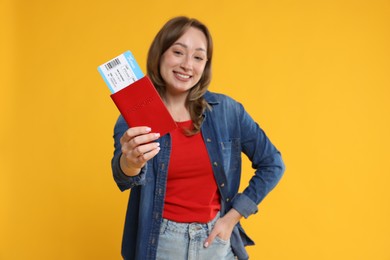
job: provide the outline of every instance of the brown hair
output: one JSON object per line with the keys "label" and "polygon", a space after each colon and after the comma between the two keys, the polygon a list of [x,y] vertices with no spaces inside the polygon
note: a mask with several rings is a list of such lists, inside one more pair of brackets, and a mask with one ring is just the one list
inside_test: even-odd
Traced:
{"label": "brown hair", "polygon": [[207,40],[207,61],[202,75],[198,83],[190,89],[190,91],[186,101],[186,106],[188,107],[190,115],[194,125],[194,129],[188,133],[190,135],[198,133],[203,120],[203,113],[208,106],[208,105],[203,96],[207,90],[211,80],[211,64],[213,49],[212,39],[208,29],[203,23],[195,19],[182,16],[178,16],[168,21],[157,34],[152,43],[149,50],[147,60],[147,73],[160,95],[160,96],[164,96],[165,92],[165,83],[160,73],[160,64],[161,58],[164,53],[168,49],[191,27],[198,29],[203,32]]}

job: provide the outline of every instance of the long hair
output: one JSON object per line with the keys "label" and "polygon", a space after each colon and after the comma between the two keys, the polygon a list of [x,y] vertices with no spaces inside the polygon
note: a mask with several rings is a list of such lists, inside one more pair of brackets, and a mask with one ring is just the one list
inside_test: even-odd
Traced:
{"label": "long hair", "polygon": [[186,102],[186,106],[189,110],[190,115],[194,125],[194,129],[188,132],[188,135],[192,135],[199,132],[203,119],[203,113],[208,106],[208,105],[203,96],[207,90],[211,80],[211,65],[213,49],[213,45],[212,38],[208,29],[205,25],[196,19],[180,16],[168,21],[157,34],[152,43],[149,50],[147,60],[147,73],[160,95],[163,97],[166,89],[165,83],[160,73],[160,63],[162,55],[191,27],[196,28],[203,32],[207,40],[207,61],[202,75],[198,83],[190,89]]}

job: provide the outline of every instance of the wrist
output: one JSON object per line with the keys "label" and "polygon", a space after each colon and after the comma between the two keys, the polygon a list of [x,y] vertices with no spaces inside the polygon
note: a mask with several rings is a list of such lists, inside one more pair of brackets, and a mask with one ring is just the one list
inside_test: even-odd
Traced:
{"label": "wrist", "polygon": [[122,171],[126,176],[133,177],[139,174],[141,170],[141,169],[128,166],[126,159],[123,155],[124,154],[121,154],[120,159],[120,167]]}
{"label": "wrist", "polygon": [[230,209],[224,217],[232,226],[234,226],[239,222],[242,217],[242,216],[236,209],[232,208],[233,209]]}

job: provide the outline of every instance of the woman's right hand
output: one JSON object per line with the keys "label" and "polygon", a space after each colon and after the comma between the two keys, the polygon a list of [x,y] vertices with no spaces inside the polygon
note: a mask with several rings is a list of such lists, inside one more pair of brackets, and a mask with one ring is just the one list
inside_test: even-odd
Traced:
{"label": "woman's right hand", "polygon": [[148,127],[134,127],[128,129],[123,135],[120,140],[122,154],[120,160],[120,165],[123,172],[128,176],[134,176],[139,174],[142,168],[148,160],[152,159],[160,150],[159,143],[154,141],[160,137],[160,133],[151,133],[151,129]]}

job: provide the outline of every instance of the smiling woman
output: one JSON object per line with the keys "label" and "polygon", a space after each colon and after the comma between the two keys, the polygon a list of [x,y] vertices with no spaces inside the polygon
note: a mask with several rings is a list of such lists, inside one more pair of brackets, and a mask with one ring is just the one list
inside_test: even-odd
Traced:
{"label": "smiling woman", "polygon": [[[206,91],[211,80],[211,64],[213,52],[213,42],[208,28],[197,20],[178,17],[167,22],[163,28],[158,33],[149,50],[147,64],[147,72],[161,96],[165,100],[166,83],[160,72],[161,68],[161,61],[170,48],[175,47],[176,55],[180,57],[180,54],[188,56],[189,47],[195,49],[197,55],[193,57],[197,60],[204,58],[199,63],[204,63],[201,76],[193,87],[189,89],[185,102],[185,106],[189,109],[179,109],[175,113],[176,106],[166,105],[171,112],[176,115],[178,121],[182,121],[190,116],[195,127],[188,132],[196,133],[200,131],[201,118],[200,116],[208,105],[203,96]],[[187,41],[189,40],[188,33],[193,34],[197,37],[197,42],[181,42],[178,40],[186,34]],[[179,71],[184,72],[182,68],[179,68]],[[182,116],[180,111],[185,111]],[[199,62],[194,62],[195,65]],[[198,44],[198,46],[193,45]]]}
{"label": "smiling woman", "polygon": [[[148,127],[140,127],[128,126],[120,116],[115,127],[115,149],[112,165],[114,178],[121,190],[131,189],[131,193],[122,245],[122,254],[125,259],[209,259],[221,260],[248,259],[248,255],[244,247],[254,243],[245,233],[238,221],[243,217],[247,218],[258,211],[257,206],[279,181],[284,171],[284,165],[280,153],[240,104],[227,96],[209,92],[208,87],[211,79],[212,39],[207,27],[197,20],[184,17],[177,17],[167,22],[154,39],[148,54],[148,74],[179,127],[168,134],[161,136]],[[255,172],[243,193],[238,193],[241,174],[241,152],[245,153],[252,162]]]}
{"label": "smiling woman", "polygon": [[162,56],[160,66],[160,73],[165,83],[165,90],[162,96],[175,121],[185,121],[191,119],[190,113],[186,108],[186,101],[188,94],[192,87],[198,83],[201,77],[207,62],[207,40],[204,34],[196,28],[190,27]]}

